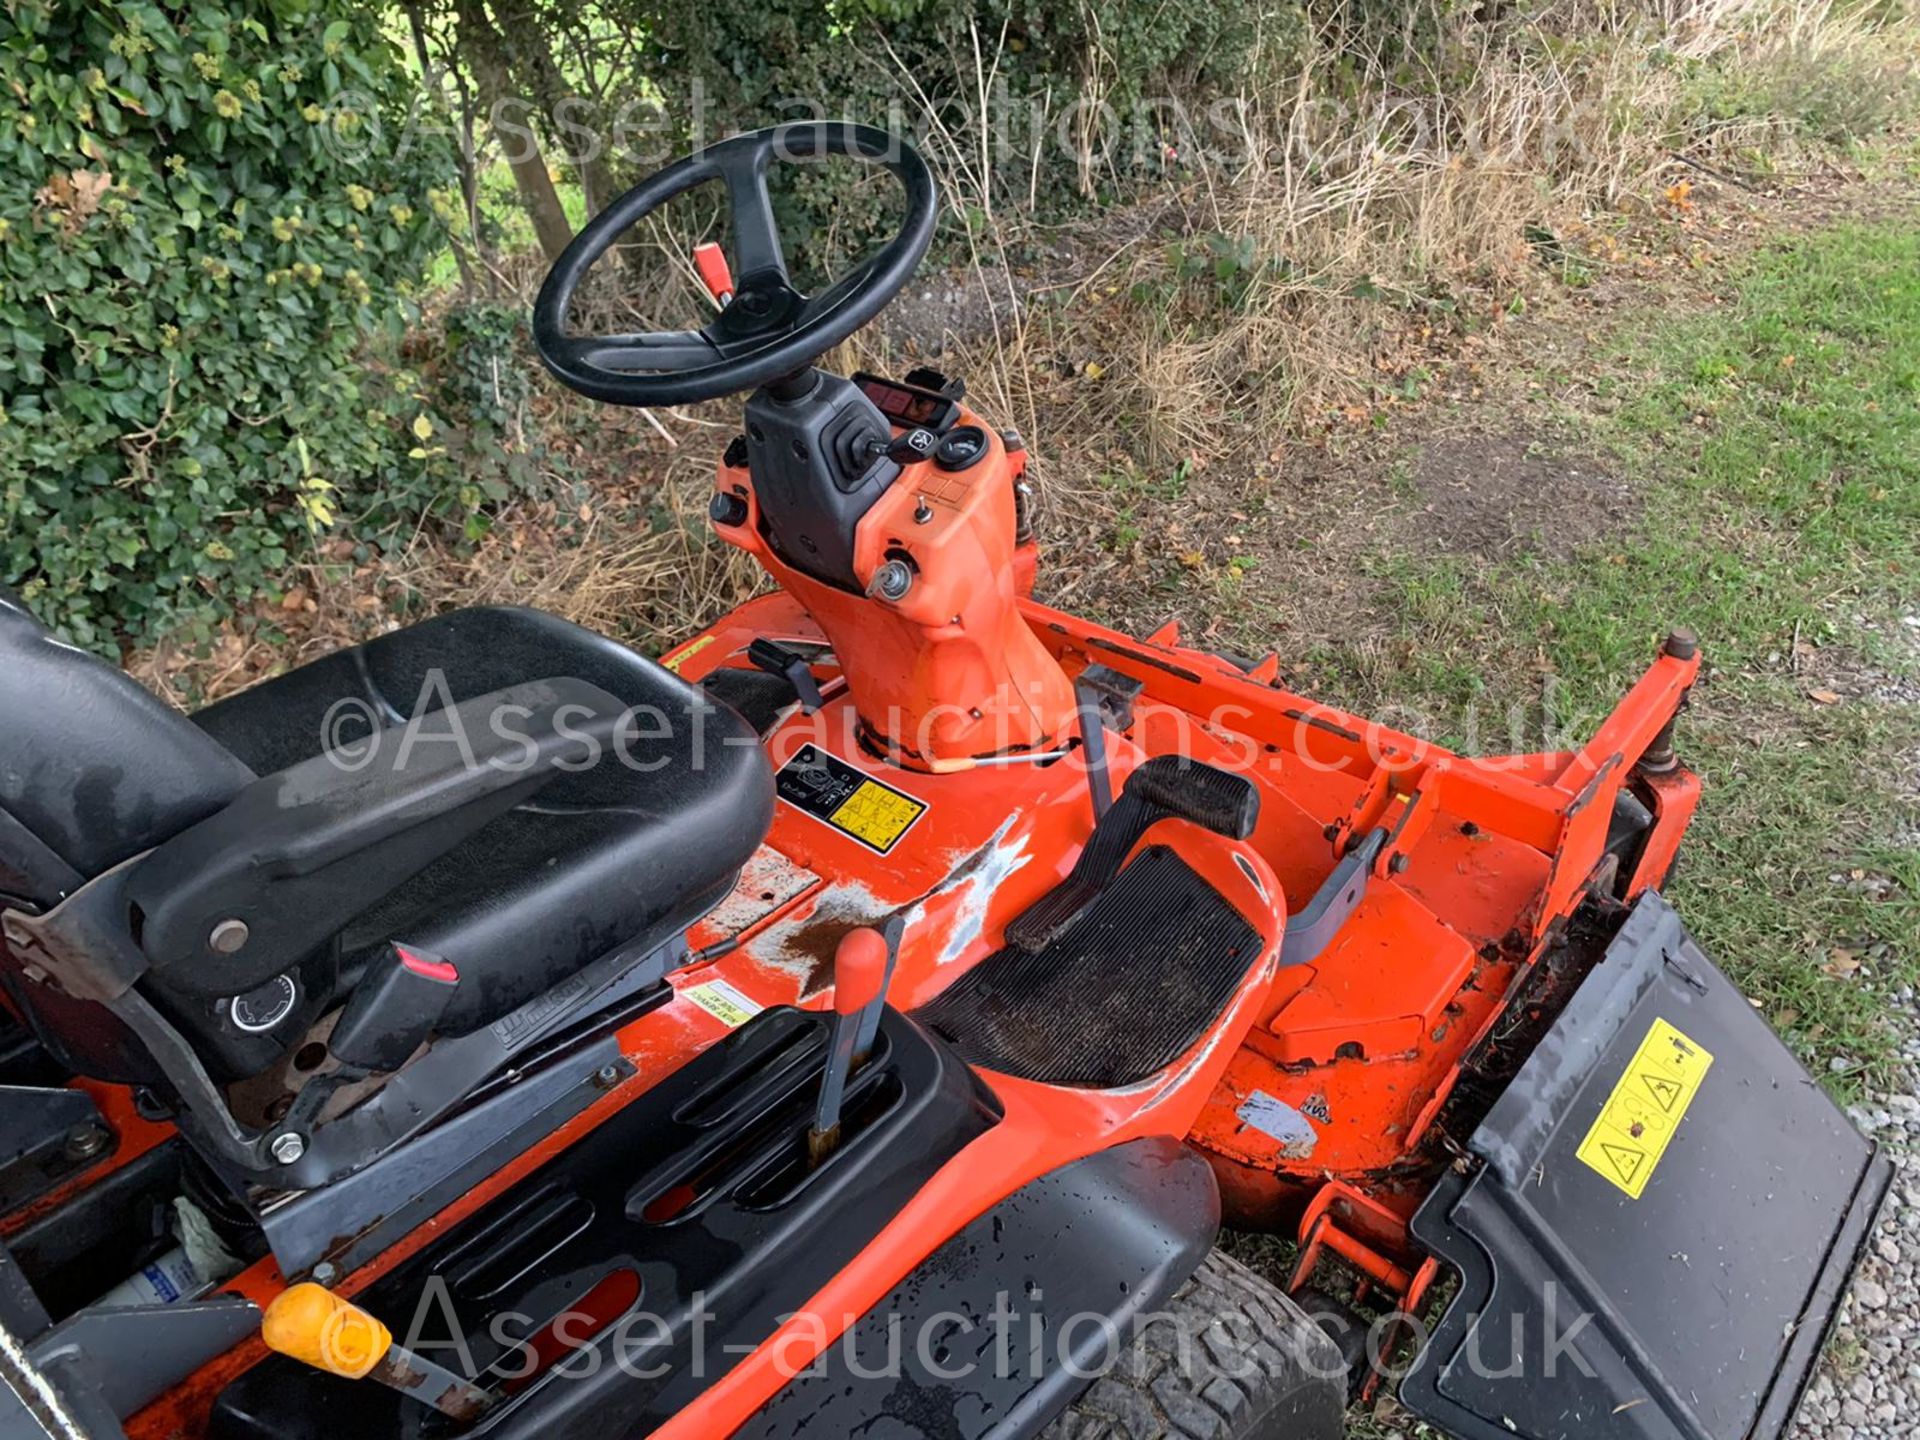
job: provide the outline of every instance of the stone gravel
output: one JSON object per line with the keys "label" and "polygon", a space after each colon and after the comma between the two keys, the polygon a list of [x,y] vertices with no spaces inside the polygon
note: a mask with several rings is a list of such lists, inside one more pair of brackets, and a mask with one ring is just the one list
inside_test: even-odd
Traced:
{"label": "stone gravel", "polygon": [[1888,1148],[1897,1169],[1881,1223],[1856,1278],[1823,1367],[1810,1388],[1795,1432],[1795,1440],[1888,1440],[1920,1434],[1920,1015],[1912,988],[1903,988],[1896,997],[1898,1022],[1908,1031],[1903,1082],[1896,1093],[1876,1096],[1849,1112],[1864,1131]]}

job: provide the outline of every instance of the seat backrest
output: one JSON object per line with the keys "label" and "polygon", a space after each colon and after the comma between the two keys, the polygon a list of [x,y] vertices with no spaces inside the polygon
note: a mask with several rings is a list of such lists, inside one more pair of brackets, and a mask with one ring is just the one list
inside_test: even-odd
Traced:
{"label": "seat backrest", "polygon": [[[0,589],[0,812],[14,824],[0,823],[0,870],[36,874],[33,858],[5,852],[37,841],[84,880],[92,878],[215,812],[255,776],[244,764],[193,724],[104,660],[60,640],[34,618],[16,597]],[[20,896],[44,904],[59,897]]]}

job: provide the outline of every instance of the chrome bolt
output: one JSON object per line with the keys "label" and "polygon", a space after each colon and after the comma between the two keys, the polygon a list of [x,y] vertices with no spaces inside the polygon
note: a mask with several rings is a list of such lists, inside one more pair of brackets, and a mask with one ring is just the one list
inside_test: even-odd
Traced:
{"label": "chrome bolt", "polygon": [[602,1088],[611,1089],[620,1079],[620,1071],[616,1065],[608,1064],[597,1071],[594,1077],[595,1083]]}
{"label": "chrome bolt", "polygon": [[271,1157],[280,1165],[293,1165],[302,1159],[308,1148],[303,1136],[288,1130],[274,1139],[270,1148]]}
{"label": "chrome bolt", "polygon": [[111,1139],[110,1133],[101,1125],[86,1123],[75,1127],[68,1132],[65,1148],[66,1155],[75,1162],[90,1160],[100,1155],[107,1149]]}
{"label": "chrome bolt", "polygon": [[338,1268],[330,1262],[322,1261],[314,1266],[311,1273],[311,1279],[314,1283],[324,1286],[331,1286],[339,1277]]}
{"label": "chrome bolt", "polygon": [[230,918],[221,921],[213,927],[207,942],[210,950],[219,955],[232,955],[242,949],[249,939],[250,929],[244,921],[236,918]]}

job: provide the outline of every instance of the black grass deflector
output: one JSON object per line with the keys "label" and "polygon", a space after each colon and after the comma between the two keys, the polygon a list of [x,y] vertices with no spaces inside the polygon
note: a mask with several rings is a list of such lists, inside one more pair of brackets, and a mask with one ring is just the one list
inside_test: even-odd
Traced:
{"label": "black grass deflector", "polygon": [[1119,872],[1122,864],[1150,827],[1164,818],[1182,818],[1229,839],[1242,840],[1252,833],[1258,817],[1259,793],[1250,780],[1206,764],[1172,756],[1150,758],[1130,774],[1123,793],[1099,821],[1068,878],[1006,926],[1007,945],[1032,953],[1041,951],[1087,910]]}
{"label": "black grass deflector", "polygon": [[952,1042],[970,1063],[1009,1075],[1054,1084],[1109,1088],[1140,1082],[1175,1061],[1214,1022],[1263,948],[1259,932],[1222,896],[1167,846],[1143,850],[1070,924],[1036,951],[1011,944],[989,957],[915,1014],[915,1018]]}

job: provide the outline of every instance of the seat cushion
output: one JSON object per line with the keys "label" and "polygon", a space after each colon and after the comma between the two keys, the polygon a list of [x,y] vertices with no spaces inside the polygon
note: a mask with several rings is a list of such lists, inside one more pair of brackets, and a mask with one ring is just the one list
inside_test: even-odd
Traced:
{"label": "seat cushion", "polygon": [[450,612],[302,667],[198,712],[192,719],[219,745],[260,774],[281,770],[379,726],[422,715],[416,745],[455,743],[430,717],[448,706],[525,681],[561,676],[587,680],[635,709],[626,743],[585,770],[561,775],[528,802],[494,821],[348,924],[329,958],[337,963],[340,994],[390,939],[442,954],[463,978],[442,1030],[457,1034],[498,1019],[618,946],[651,946],[676,935],[725,894],[772,821],[773,784],[770,766],[751,726],[657,664],[604,637],[534,610],[499,607]]}

